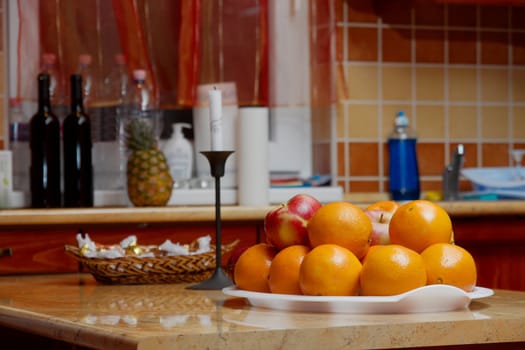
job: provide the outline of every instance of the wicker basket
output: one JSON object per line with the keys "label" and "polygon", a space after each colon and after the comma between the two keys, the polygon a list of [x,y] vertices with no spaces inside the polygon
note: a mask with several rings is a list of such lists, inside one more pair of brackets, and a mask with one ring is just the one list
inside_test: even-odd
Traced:
{"label": "wicker basket", "polygon": [[[215,268],[215,246],[211,245],[212,251],[200,254],[141,258],[136,256],[127,256],[119,258],[110,259],[100,258],[88,258],[80,254],[80,248],[66,244],[64,251],[79,261],[94,277],[98,281],[102,283],[115,284],[150,284],[171,283],[200,282],[210,277]],[[230,251],[236,246],[239,241],[237,240],[221,247],[224,254]]]}

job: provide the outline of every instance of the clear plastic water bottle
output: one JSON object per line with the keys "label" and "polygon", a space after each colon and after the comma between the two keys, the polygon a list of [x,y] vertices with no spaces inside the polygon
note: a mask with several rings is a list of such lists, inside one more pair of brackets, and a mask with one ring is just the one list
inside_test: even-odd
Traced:
{"label": "clear plastic water bottle", "polygon": [[124,189],[124,183],[121,175],[124,169],[121,169],[121,149],[119,137],[119,120],[123,117],[126,102],[132,86],[126,63],[126,57],[122,54],[116,54],[114,57],[114,64],[112,68],[102,81],[101,93],[98,99],[97,108],[91,108],[90,113],[92,124],[92,134],[94,138],[93,149],[93,163],[97,173],[94,185],[96,190],[107,191],[119,191]]}
{"label": "clear plastic water bottle", "polygon": [[124,104],[124,110],[119,121],[118,135],[119,139],[120,155],[121,153],[120,162],[121,175],[125,181],[126,175],[126,166],[128,153],[127,151],[125,129],[130,120],[139,118],[148,121],[155,133],[157,140],[160,138],[161,125],[160,120],[160,112],[158,108],[158,101],[147,84],[146,79],[147,74],[145,70],[141,69],[137,69],[132,72],[133,79],[131,89]]}
{"label": "clear plastic water bottle", "polygon": [[30,160],[29,137],[29,118],[23,113],[21,100],[17,98],[11,98],[9,101],[9,128],[10,148],[13,154],[13,189],[16,191],[21,191],[29,193],[29,165]]}
{"label": "clear plastic water bottle", "polygon": [[131,86],[131,80],[127,69],[125,56],[122,54],[116,54],[114,57],[114,65],[108,75],[104,78],[103,85],[103,90],[104,98],[109,101],[113,105],[122,105],[130,92]]}
{"label": "clear plastic water bottle", "polygon": [[93,76],[91,70],[92,56],[88,54],[80,54],[78,58],[78,66],[76,74],[81,75],[83,84],[82,85],[83,98],[85,109],[87,109],[93,101],[94,97],[94,85]]}
{"label": "clear plastic water bottle", "polygon": [[127,112],[125,118],[139,118],[147,120],[151,125],[158,139],[160,135],[160,117],[158,107],[158,102],[146,82],[146,71],[141,69],[133,70],[133,81],[132,88],[126,103],[126,107]]}
{"label": "clear plastic water bottle", "polygon": [[389,167],[390,193],[391,199],[401,201],[419,199],[420,195],[420,188],[418,164],[416,150],[416,144],[417,140],[415,131],[410,127],[408,118],[404,112],[400,111],[395,118],[394,127],[388,139],[388,147],[390,160]]}

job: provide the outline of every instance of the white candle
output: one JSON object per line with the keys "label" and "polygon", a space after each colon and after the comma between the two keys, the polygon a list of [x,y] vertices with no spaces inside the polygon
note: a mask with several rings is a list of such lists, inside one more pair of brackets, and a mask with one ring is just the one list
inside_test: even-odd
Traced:
{"label": "white candle", "polygon": [[210,120],[211,149],[213,151],[223,151],[222,119],[222,101],[221,90],[214,89],[209,91]]}

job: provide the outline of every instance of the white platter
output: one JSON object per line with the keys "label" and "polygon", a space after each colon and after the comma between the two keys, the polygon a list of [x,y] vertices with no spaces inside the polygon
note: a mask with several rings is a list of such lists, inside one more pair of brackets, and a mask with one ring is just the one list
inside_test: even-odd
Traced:
{"label": "white platter", "polygon": [[458,288],[447,285],[429,285],[402,294],[391,296],[310,296],[264,293],[241,290],[234,286],[224,288],[223,293],[229,296],[246,298],[252,306],[278,310],[308,312],[365,314],[390,313],[408,313],[441,312],[466,309],[472,300],[492,296],[494,290],[477,286],[473,291],[468,293]]}

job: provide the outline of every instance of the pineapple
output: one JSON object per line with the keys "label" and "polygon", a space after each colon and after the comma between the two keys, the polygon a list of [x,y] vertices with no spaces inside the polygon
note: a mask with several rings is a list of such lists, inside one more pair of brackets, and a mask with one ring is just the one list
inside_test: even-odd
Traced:
{"label": "pineapple", "polygon": [[128,196],[131,202],[136,206],[164,206],[169,200],[173,186],[173,182],[165,156],[158,148],[151,125],[145,119],[132,119],[126,126],[126,143],[127,149],[131,152],[128,158],[127,167],[127,186]]}

